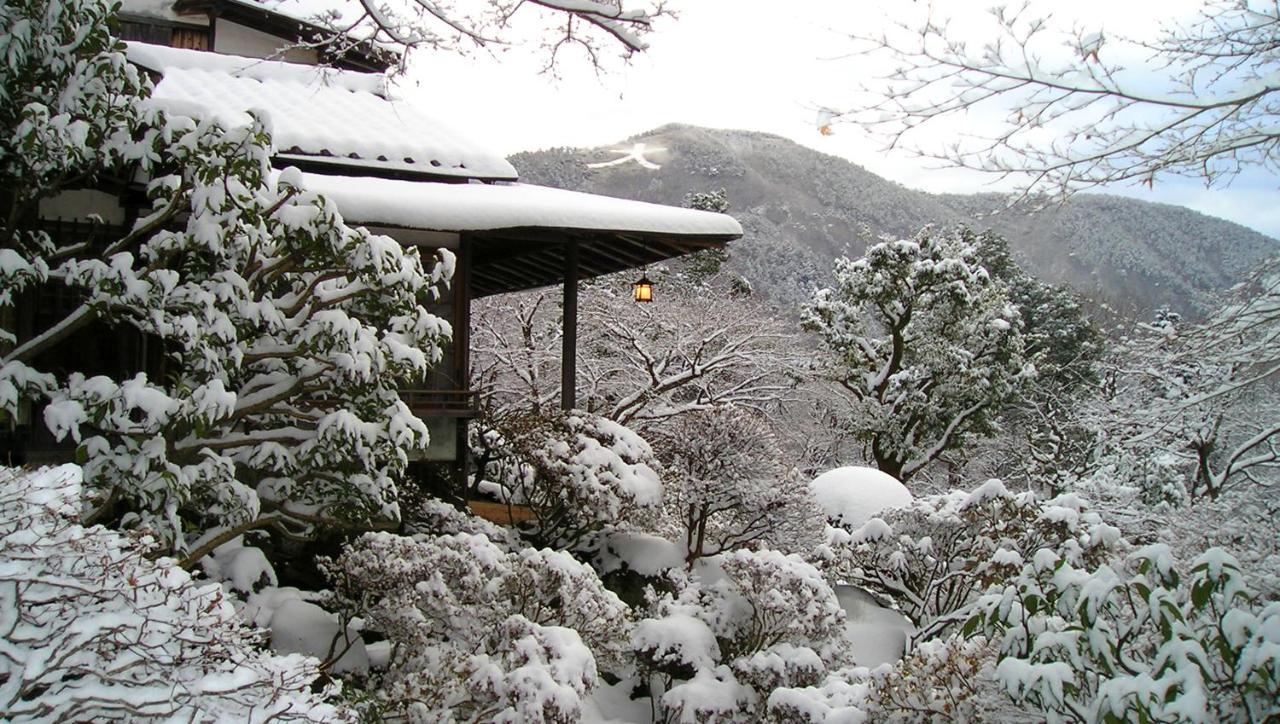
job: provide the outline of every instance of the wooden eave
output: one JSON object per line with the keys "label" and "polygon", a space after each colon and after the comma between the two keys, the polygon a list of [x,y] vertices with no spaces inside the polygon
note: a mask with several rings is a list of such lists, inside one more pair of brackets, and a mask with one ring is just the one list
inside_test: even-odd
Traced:
{"label": "wooden eave", "polygon": [[463,240],[470,245],[472,256],[470,279],[472,298],[561,284],[564,277],[567,242],[577,241],[579,278],[586,279],[644,266],[709,248],[721,248],[738,235],[684,235],[629,231],[597,231],[562,228],[521,228],[463,233]]}
{"label": "wooden eave", "polygon": [[271,161],[276,168],[295,167],[304,172],[328,175],[372,177],[406,181],[462,184],[473,181],[515,180],[507,177],[439,173],[431,171],[432,166],[426,163],[414,165],[422,169],[379,164],[379,160],[339,156],[326,153],[304,153],[297,149],[288,149],[278,153]]}

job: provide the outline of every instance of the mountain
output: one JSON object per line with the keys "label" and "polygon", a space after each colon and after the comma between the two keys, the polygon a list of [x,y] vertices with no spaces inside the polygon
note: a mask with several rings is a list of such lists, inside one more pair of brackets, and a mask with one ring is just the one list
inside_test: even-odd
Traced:
{"label": "mountain", "polygon": [[[1132,315],[1144,315],[1163,305],[1191,315],[1203,311],[1215,293],[1230,287],[1264,260],[1280,253],[1279,242],[1242,226],[1183,208],[1105,195],[1079,195],[1064,204],[1031,214],[1016,210],[990,215],[1003,204],[999,194],[937,195],[914,190],[880,177],[846,160],[811,150],[781,137],[762,133],[667,125],[613,146],[591,149],[561,148],[517,154],[510,159],[526,182],[659,203],[680,204],[686,193],[724,188],[746,235],[731,246],[731,267],[777,301],[790,305],[807,299],[813,288],[828,283],[832,259],[841,254],[860,255],[868,242],[882,235],[909,236],[926,224],[966,223],[979,228],[993,228],[1005,236],[1023,268],[1050,282],[1067,284],[1086,297]],[[645,160],[661,166],[651,170],[632,160],[595,169],[587,165],[615,161],[643,142]]]}

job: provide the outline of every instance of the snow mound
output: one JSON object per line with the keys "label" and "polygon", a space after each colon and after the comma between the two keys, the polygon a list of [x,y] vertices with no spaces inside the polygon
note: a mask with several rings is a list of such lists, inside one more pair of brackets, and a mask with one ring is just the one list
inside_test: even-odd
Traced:
{"label": "snow mound", "polygon": [[892,664],[901,659],[905,652],[908,639],[915,631],[914,625],[900,613],[879,605],[872,596],[856,586],[838,585],[833,588],[837,598],[846,615],[845,637],[848,641],[849,651],[857,665],[873,668],[882,664]]}
{"label": "snow mound", "polygon": [[683,547],[661,537],[633,531],[613,531],[606,539],[606,544],[601,555],[601,574],[608,573],[626,567],[644,576],[657,576],[665,571],[683,566],[685,562]]}
{"label": "snow mound", "polygon": [[291,599],[284,602],[275,612],[270,622],[271,638],[270,647],[281,654],[299,653],[326,661],[339,654],[331,666],[330,671],[339,674],[349,672],[364,673],[368,671],[370,662],[368,654],[358,633],[348,627],[344,633],[340,630],[337,617],[312,603],[296,599]]}
{"label": "snow mound", "polygon": [[810,484],[810,490],[818,504],[831,522],[855,529],[861,527],[865,522],[887,509],[908,506],[914,501],[911,493],[895,478],[877,469],[859,466],[845,466],[828,471],[815,478]]}

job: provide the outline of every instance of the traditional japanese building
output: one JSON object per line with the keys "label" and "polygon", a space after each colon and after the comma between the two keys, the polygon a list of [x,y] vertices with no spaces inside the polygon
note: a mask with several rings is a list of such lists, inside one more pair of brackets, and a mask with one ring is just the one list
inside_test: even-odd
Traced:
{"label": "traditional japanese building", "polygon": [[[578,281],[721,245],[742,235],[740,225],[729,216],[521,184],[513,166],[429,111],[395,98],[384,71],[396,58],[392,52],[362,43],[342,43],[340,52],[314,41],[325,33],[317,26],[246,0],[125,1],[119,31],[127,42],[127,59],[150,74],[156,83],[151,103],[183,115],[240,121],[250,109],[267,116],[278,152],[274,164],[301,169],[307,187],[332,199],[347,220],[408,245],[451,249],[458,259],[451,296],[431,311],[451,321],[455,338],[433,377],[422,389],[402,391],[415,414],[427,421],[432,441],[426,460],[452,464],[453,476],[464,475],[466,420],[477,413],[476,397],[469,385],[470,301],[483,296],[558,284],[564,287],[563,407],[573,407]],[[140,189],[123,179],[51,198],[40,207],[41,222],[54,235],[127,228],[144,204]],[[88,330],[74,343],[77,370],[121,375],[140,370],[163,375],[163,354],[146,339],[106,330]],[[31,411],[0,442],[13,462],[47,462],[68,457],[70,446],[54,442]],[[16,324],[20,338],[39,330],[77,300],[61,299],[53,291],[23,306]]]}

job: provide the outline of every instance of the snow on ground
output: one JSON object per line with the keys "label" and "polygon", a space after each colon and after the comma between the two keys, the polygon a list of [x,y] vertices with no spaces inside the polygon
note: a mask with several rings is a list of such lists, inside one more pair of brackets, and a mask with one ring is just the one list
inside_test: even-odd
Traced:
{"label": "snow on ground", "polygon": [[914,498],[904,485],[890,475],[874,468],[855,466],[845,466],[828,471],[818,476],[810,484],[810,491],[830,521],[854,529],[859,528],[868,520],[887,509],[908,506]]}
{"label": "snow on ground", "polygon": [[896,611],[880,606],[870,594],[855,586],[837,584],[834,588],[839,603],[845,611],[847,619],[845,634],[857,664],[861,666],[874,667],[884,663],[894,663],[904,655],[907,638],[916,630],[910,621]]}
{"label": "snow on ground", "polygon": [[644,697],[634,700],[630,699],[630,693],[639,682],[629,678],[612,685],[600,681],[590,696],[583,702],[582,724],[608,724],[625,723],[647,724],[653,720],[650,698]]}
{"label": "snow on ground", "polygon": [[358,633],[350,628],[346,630],[345,641],[340,635],[337,617],[314,604],[298,599],[289,599],[276,609],[270,621],[271,636],[270,647],[280,654],[300,653],[318,658],[323,661],[330,659],[336,652],[343,652],[330,669],[335,673],[355,672],[359,673],[368,671],[370,664],[369,656]]}
{"label": "snow on ground", "polygon": [[666,570],[682,567],[685,563],[683,547],[659,536],[633,531],[613,531],[607,537],[601,554],[600,571],[602,575],[618,570],[624,566],[644,576],[656,576]]}

